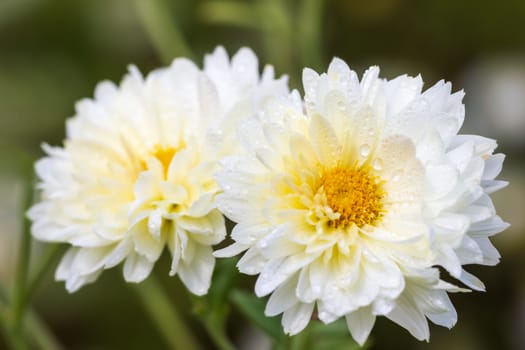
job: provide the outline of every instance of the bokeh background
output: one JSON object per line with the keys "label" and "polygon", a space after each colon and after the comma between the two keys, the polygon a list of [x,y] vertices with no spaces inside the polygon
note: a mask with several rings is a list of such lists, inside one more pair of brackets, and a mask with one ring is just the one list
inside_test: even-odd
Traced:
{"label": "bokeh background", "polygon": [[[510,181],[510,186],[493,196],[499,214],[513,226],[493,240],[503,256],[498,267],[470,267],[485,283],[488,291],[451,296],[459,315],[459,322],[451,331],[431,325],[431,343],[419,343],[403,329],[384,319],[379,319],[372,333],[370,349],[525,349],[525,180],[523,168],[525,140],[525,0],[450,0],[430,1],[408,0],[256,0],[247,1],[195,0],[1,0],[0,5],[0,283],[7,291],[13,283],[23,207],[23,182],[30,170],[32,161],[43,154],[40,148],[42,141],[58,146],[64,138],[64,120],[73,115],[75,101],[92,95],[97,82],[107,79],[118,82],[131,62],[145,73],[180,55],[191,55],[200,65],[204,54],[212,51],[216,45],[224,45],[231,55],[242,46],[250,46],[258,54],[261,64],[271,61],[279,74],[289,72],[292,87],[299,88],[301,67],[308,66],[324,71],[333,56],[341,57],[360,74],[370,65],[381,65],[383,77],[391,78],[399,74],[422,75],[427,88],[442,78],[451,82],[454,90],[465,89],[466,121],[461,133],[474,133],[498,139],[500,152],[507,154],[502,179]],[[32,317],[47,325],[65,349],[159,349],[168,348],[145,312],[132,286],[124,283],[119,268],[105,272],[97,283],[71,295],[66,292],[63,285],[53,281],[53,266],[44,277],[33,298]],[[200,332],[178,278],[167,279],[169,260],[166,255],[154,269],[190,326]],[[239,313],[232,310],[228,330],[238,346],[247,349],[266,349],[270,344],[262,334],[246,326]],[[36,269],[45,245],[34,243],[31,269]],[[0,336],[0,348],[7,348]]]}

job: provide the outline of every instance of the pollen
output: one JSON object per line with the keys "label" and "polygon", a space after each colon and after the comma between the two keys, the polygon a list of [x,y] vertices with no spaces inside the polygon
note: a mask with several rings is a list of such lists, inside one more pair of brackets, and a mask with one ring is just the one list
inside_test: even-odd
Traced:
{"label": "pollen", "polygon": [[357,168],[335,167],[324,172],[321,178],[320,183],[326,197],[328,204],[333,211],[340,214],[338,219],[328,222],[335,227],[346,227],[352,224],[362,227],[365,225],[374,225],[378,223],[382,216],[383,210],[383,199],[385,195],[380,178],[372,173],[368,168]]}

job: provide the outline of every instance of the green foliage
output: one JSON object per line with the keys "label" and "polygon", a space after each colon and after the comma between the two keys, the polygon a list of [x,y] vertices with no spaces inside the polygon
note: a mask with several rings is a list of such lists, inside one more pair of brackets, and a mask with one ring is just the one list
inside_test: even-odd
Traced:
{"label": "green foliage", "polygon": [[300,333],[294,336],[290,337],[284,334],[280,323],[282,319],[278,316],[274,317],[268,317],[264,315],[264,311],[266,303],[266,298],[257,298],[253,293],[236,289],[232,291],[231,297],[232,303],[236,306],[243,316],[272,339],[274,350],[343,350],[365,349],[359,346],[352,338],[349,332],[344,319],[342,319],[327,325],[319,321],[313,321]]}
{"label": "green foliage", "polygon": [[268,317],[264,315],[264,312],[266,301],[265,299],[258,298],[251,292],[247,292],[239,290],[233,290],[231,293],[231,301],[246,318],[259,328],[266,334],[271,337],[274,341],[279,342],[283,340],[285,336],[282,330],[279,317]]}

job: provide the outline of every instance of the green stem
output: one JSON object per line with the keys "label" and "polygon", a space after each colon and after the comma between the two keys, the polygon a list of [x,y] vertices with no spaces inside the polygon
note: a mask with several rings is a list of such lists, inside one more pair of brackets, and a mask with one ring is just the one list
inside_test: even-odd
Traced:
{"label": "green stem", "polygon": [[61,250],[61,245],[57,244],[50,244],[47,248],[42,257],[37,265],[35,273],[31,277],[27,285],[23,302],[27,302],[31,297],[36,289],[51,266],[54,262],[58,254]]}
{"label": "green stem", "polygon": [[[27,330],[32,339],[39,349],[48,350],[59,350],[63,349],[62,347],[46,325],[40,318],[37,313],[30,308],[26,311],[27,317],[27,323],[26,321]],[[27,348],[24,338],[18,336],[14,333],[10,323],[9,314],[7,307],[9,300],[6,292],[2,285],[0,285],[0,325],[4,334],[4,339],[8,342],[10,349],[23,349]]]}
{"label": "green stem", "polygon": [[322,24],[324,0],[302,0],[299,9],[297,27],[297,34],[296,36],[298,40],[301,60],[301,65],[310,67],[315,69],[319,69],[323,63],[322,56]]}
{"label": "green stem", "polygon": [[32,180],[30,177],[26,182],[23,205],[22,222],[22,232],[19,249],[18,262],[15,278],[12,301],[12,329],[14,336],[18,338],[18,342],[17,349],[23,349],[27,348],[24,339],[23,321],[26,304],[25,296],[26,292],[27,280],[30,258],[32,236],[31,238],[30,228],[31,224],[25,213],[33,202],[33,187]]}
{"label": "green stem", "polygon": [[226,0],[214,0],[210,1],[206,1],[200,4],[198,10],[200,18],[207,23],[223,25],[236,26],[252,29],[260,29],[259,16],[257,9],[252,3]]}
{"label": "green stem", "polygon": [[27,326],[29,333],[31,337],[40,349],[45,350],[62,350],[63,348],[59,343],[44,321],[43,321],[38,314],[31,309],[29,309],[27,313]]}
{"label": "green stem", "polygon": [[167,343],[173,349],[187,350],[192,349],[201,349],[199,343],[194,337],[191,331],[187,326],[183,318],[177,314],[175,307],[170,301],[164,290],[154,275],[150,275],[147,280],[139,284],[134,288],[137,292],[143,304],[151,319],[156,325]]}
{"label": "green stem", "polygon": [[309,326],[302,331],[296,335],[290,338],[290,343],[289,350],[301,350],[307,348],[308,348],[308,344],[310,340],[310,335]]}
{"label": "green stem", "polygon": [[[263,41],[268,59],[279,71],[292,72],[294,60],[294,41],[292,37],[292,20],[290,12],[284,0],[259,0],[257,3],[260,23],[263,33]],[[292,74],[291,78],[294,78]]]}
{"label": "green stem", "polygon": [[0,310],[0,323],[2,332],[5,340],[9,346],[10,349],[23,349],[27,348],[24,343],[23,338],[15,335],[12,329],[9,325],[9,315],[7,310],[3,306]]}
{"label": "green stem", "polygon": [[217,349],[226,350],[234,350],[235,348],[226,334],[226,325],[229,312],[229,307],[227,299],[237,276],[237,269],[236,267],[237,259],[231,258],[229,259],[222,259],[217,262],[210,288],[206,296],[200,297],[192,295],[188,292],[189,298],[192,301],[194,313],[202,323],[211,339],[215,344]]}
{"label": "green stem", "polygon": [[184,56],[193,59],[193,55],[178,27],[171,13],[167,0],[135,0],[135,6],[137,14],[157,51],[162,61],[167,65],[176,57]]}
{"label": "green stem", "polygon": [[235,350],[235,348],[226,335],[222,327],[217,327],[218,323],[219,322],[215,322],[214,318],[201,318],[206,329],[209,335],[218,349],[223,350]]}

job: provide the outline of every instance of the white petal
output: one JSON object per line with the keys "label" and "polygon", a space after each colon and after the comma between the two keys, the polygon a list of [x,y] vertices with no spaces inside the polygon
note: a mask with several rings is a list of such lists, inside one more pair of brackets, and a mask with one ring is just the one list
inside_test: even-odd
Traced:
{"label": "white petal", "polygon": [[145,172],[141,173],[138,178],[135,185],[134,190],[136,198],[149,198],[156,197],[160,194],[160,190],[158,186],[155,175],[151,172]]}
{"label": "white petal", "polygon": [[211,282],[211,278],[215,264],[215,259],[212,254],[212,249],[208,246],[196,244],[195,253],[191,261],[185,261],[183,260],[179,262],[178,271],[178,275],[187,288],[195,295],[203,295],[207,293]]}
{"label": "white petal", "polygon": [[447,309],[443,312],[439,313],[426,313],[426,316],[434,323],[444,327],[451,328],[456,324],[457,320],[457,315],[456,311],[449,298],[445,291],[441,291],[441,295],[433,300],[434,303],[439,303],[443,307]]}
{"label": "white petal", "polygon": [[249,246],[236,243],[231,244],[231,245],[213,252],[215,253],[212,254],[216,257],[221,258],[236,256],[237,255],[249,248]]}
{"label": "white petal", "polygon": [[67,251],[62,258],[55,272],[55,279],[58,281],[65,281],[70,274],[71,267],[76,256],[81,248],[74,247],[70,247]]}
{"label": "white petal", "polygon": [[176,227],[172,228],[172,232],[169,233],[168,238],[168,246],[172,255],[172,261],[170,267],[169,275],[174,276],[177,272],[182,253],[181,254],[182,249],[180,239]]}
{"label": "white petal", "polygon": [[497,250],[493,245],[488,238],[481,237],[479,238],[475,238],[476,243],[481,250],[483,254],[483,259],[482,264],[486,265],[490,265],[492,266],[498,264],[501,256]]}
{"label": "white petal", "polygon": [[421,93],[423,82],[420,75],[414,78],[403,75],[387,82],[385,86],[385,92],[387,99],[387,115],[395,115],[401,111],[417,96]]}
{"label": "white petal", "polygon": [[220,109],[220,105],[219,98],[216,86],[213,83],[205,74],[200,74],[198,80],[198,97],[201,117],[202,121],[208,123],[213,122],[213,118]]}
{"label": "white petal", "polygon": [[143,226],[142,222],[134,226],[133,230],[140,231],[138,232],[145,231],[150,235],[158,240],[160,239],[162,225],[163,223],[163,210],[159,208],[150,212],[147,222],[147,227]]}
{"label": "white petal", "polygon": [[215,193],[207,193],[200,196],[196,201],[192,203],[191,207],[187,210],[186,215],[194,217],[201,217],[206,215],[215,208],[215,203],[214,205],[213,198],[215,197]]}
{"label": "white petal", "polygon": [[67,278],[66,283],[66,288],[69,293],[71,293],[75,292],[82,287],[87,284],[89,284],[95,282],[98,278],[102,272],[104,270],[100,269],[102,270],[98,270],[86,275],[71,275]]}
{"label": "white petal", "polygon": [[324,164],[329,166],[337,159],[336,156],[338,148],[338,141],[335,132],[329,122],[324,118],[315,112],[311,117],[309,132],[312,143],[316,151],[318,158]]}
{"label": "white petal", "polygon": [[256,56],[253,51],[243,46],[232,58],[232,63],[231,63],[233,71],[245,84],[253,84],[257,82],[258,78],[258,61]]}
{"label": "white petal", "polygon": [[294,307],[290,308],[283,313],[282,322],[283,327],[286,334],[293,335],[297,334],[305,328],[309,322],[315,305],[315,303],[297,303]]}
{"label": "white petal", "polygon": [[284,168],[283,159],[278,155],[280,154],[268,148],[258,148],[256,151],[256,157],[264,166],[270,170],[278,170]]}
{"label": "white petal", "polygon": [[378,78],[379,72],[380,72],[379,67],[373,66],[365,71],[361,80],[361,86],[363,93],[364,100],[370,105],[373,104],[377,96],[379,90],[379,86],[384,82]]}
{"label": "white petal", "polygon": [[471,288],[475,290],[481,291],[485,291],[485,286],[481,280],[480,280],[475,276],[469,273],[464,270],[462,270],[460,275],[458,279],[466,285]]}
{"label": "white petal", "polygon": [[475,148],[473,142],[469,141],[463,143],[449,151],[448,151],[446,155],[449,160],[453,163],[460,173],[463,173],[470,160],[474,155]]}
{"label": "white petal", "polygon": [[70,275],[85,275],[90,274],[102,268],[107,257],[112,251],[114,247],[113,245],[97,248],[80,248],[75,255],[74,259],[70,268]]}
{"label": "white petal", "polygon": [[482,179],[485,180],[491,180],[498,176],[502,169],[503,163],[505,158],[505,154],[497,154],[488,158],[485,162],[485,166]]}
{"label": "white petal", "polygon": [[275,229],[265,237],[258,241],[259,252],[268,260],[281,258],[301,252],[304,250],[304,246],[290,241],[293,236],[295,228],[285,224]]}
{"label": "white petal", "polygon": [[491,236],[501,232],[510,226],[509,224],[504,222],[499,216],[495,216],[495,217],[485,220],[481,222],[478,222],[472,225],[469,230],[469,234],[472,236]]}
{"label": "white petal", "polygon": [[255,292],[258,297],[264,296],[270,293],[279,285],[305,265],[315,258],[315,256],[303,255],[296,254],[283,259],[276,259],[269,262],[259,276],[255,285]]}
{"label": "white petal", "polygon": [[240,272],[250,275],[254,275],[260,273],[265,267],[268,262],[265,258],[261,255],[257,246],[252,246],[254,247],[249,248],[237,263],[237,266]]}
{"label": "white petal", "polygon": [[307,266],[301,270],[297,284],[296,291],[296,297],[302,302],[308,303],[313,302],[319,297],[315,292],[316,291],[311,284],[309,266]]}
{"label": "white petal", "polygon": [[348,328],[354,339],[359,345],[363,346],[371,331],[374,325],[376,316],[372,314],[370,307],[363,307],[345,316]]}
{"label": "white petal", "polygon": [[485,192],[485,193],[490,194],[504,188],[508,185],[508,181],[492,180],[483,180],[482,179],[481,184]]}
{"label": "white petal", "polygon": [[201,244],[213,245],[221,242],[226,235],[226,231],[224,218],[218,210],[213,210],[203,217],[186,217],[186,216],[178,218],[177,223],[182,228],[195,240]]}
{"label": "white petal", "polygon": [[305,93],[305,97],[306,105],[307,109],[313,107],[308,101],[314,102],[317,98],[317,87],[319,76],[315,71],[309,68],[304,68],[302,74],[302,80]]}
{"label": "white petal", "polygon": [[115,266],[123,261],[132,249],[132,244],[130,239],[124,239],[117,244],[115,248],[107,256],[104,261],[104,268],[110,268]]}
{"label": "white petal", "polygon": [[158,259],[162,252],[164,248],[165,242],[165,236],[161,237],[159,227],[159,234],[156,236],[151,234],[149,221],[146,227],[146,221],[144,220],[133,227],[130,232],[134,244],[135,252],[137,253],[149,260],[149,261],[154,262]]}
{"label": "white petal", "polygon": [[476,240],[473,239],[468,236],[464,236],[460,246],[456,249],[456,253],[460,259],[462,265],[469,264],[479,264],[483,262],[483,253]]}
{"label": "white petal", "polygon": [[295,292],[297,281],[296,279],[290,279],[285,283],[278,287],[271,295],[266,305],[265,311],[265,315],[270,317],[275,316],[289,309],[295,305],[297,301],[296,297]]}
{"label": "white petal", "polygon": [[169,165],[168,169],[167,178],[169,182],[176,183],[184,183],[185,178],[187,177],[192,167],[192,157],[188,149],[183,149],[176,152],[173,157]]}
{"label": "white petal", "polygon": [[399,298],[396,306],[386,317],[409,331],[413,336],[419,340],[429,340],[429,329],[427,321],[421,311],[417,307],[412,300],[408,299],[405,295]]}
{"label": "white petal", "polygon": [[146,258],[140,255],[135,253],[131,253],[127,258],[124,264],[123,272],[124,274],[124,279],[128,282],[134,282],[136,283],[141,282],[149,276],[153,267],[153,263]]}
{"label": "white petal", "polygon": [[436,199],[442,197],[454,189],[457,183],[459,175],[458,170],[454,167],[448,164],[443,163],[441,164],[429,164],[425,167],[426,175],[426,193],[427,191],[426,199],[431,200]]}

